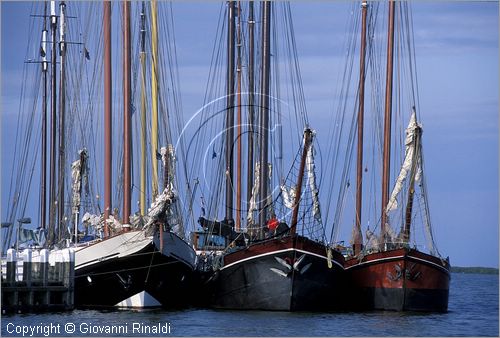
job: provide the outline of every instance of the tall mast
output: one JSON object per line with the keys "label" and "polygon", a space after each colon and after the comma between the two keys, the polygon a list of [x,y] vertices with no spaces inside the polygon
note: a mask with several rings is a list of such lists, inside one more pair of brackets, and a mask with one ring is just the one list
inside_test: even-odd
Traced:
{"label": "tall mast", "polygon": [[262,4],[262,16],[263,20],[262,37],[262,63],[260,103],[261,108],[260,113],[260,161],[259,210],[259,222],[261,227],[265,226],[267,220],[268,170],[269,117],[270,71],[270,35],[271,1],[264,1]]}
{"label": "tall mast", "polygon": [[226,171],[226,209],[225,220],[229,222],[233,220],[233,155],[232,148],[234,140],[234,78],[235,36],[235,30],[234,1],[228,1],[228,21],[227,42],[228,46],[227,53],[227,71],[226,84],[227,88],[226,103]]}
{"label": "tall mast", "polygon": [[156,0],[151,0],[151,36],[152,58],[151,90],[152,92],[152,114],[151,119],[152,123],[151,130],[151,145],[152,167],[152,196],[154,200],[158,194],[158,161],[157,157],[158,151],[158,84],[157,80],[158,72],[158,55],[157,46],[158,42],[157,25],[157,4]]}
{"label": "tall mast", "polygon": [[56,6],[55,1],[50,1],[50,7],[51,13],[50,17],[51,21],[51,37],[52,41],[51,56],[51,125],[50,148],[50,173],[49,214],[49,229],[48,242],[49,246],[53,244],[55,240],[56,214],[56,179],[56,126],[56,103],[57,96],[56,87],[56,53],[57,47],[56,43],[57,39],[56,35],[57,25]]}
{"label": "tall mast", "polygon": [[104,145],[105,149],[104,154],[104,238],[109,236],[109,228],[106,221],[109,217],[112,206],[111,184],[112,178],[112,148],[111,144],[112,134],[112,78],[111,55],[111,1],[104,1],[103,4],[103,22],[104,36],[103,40],[104,44]]}
{"label": "tall mast", "polygon": [[367,2],[363,0],[362,7],[362,24],[361,31],[360,54],[360,67],[359,90],[358,120],[357,122],[358,126],[357,135],[357,172],[356,195],[356,219],[354,241],[354,255],[358,255],[362,248],[363,243],[363,239],[361,231],[362,198],[362,185],[363,163],[363,154],[364,118],[365,70],[366,40],[366,28],[367,6]]}
{"label": "tall mast", "polygon": [[296,228],[298,220],[298,214],[300,202],[302,191],[303,179],[307,154],[311,145],[312,141],[312,133],[311,129],[307,128],[304,132],[304,146],[300,164],[299,168],[297,186],[296,184],[295,193],[294,205],[292,216],[291,224],[290,229],[290,233],[292,236],[296,234]]}
{"label": "tall mast", "polygon": [[48,92],[47,83],[47,70],[48,72],[47,51],[47,2],[44,2],[44,23],[42,33],[42,43],[41,47],[42,53],[42,65],[43,81],[42,126],[42,152],[41,175],[40,198],[40,224],[42,229],[46,229],[46,213],[47,209],[46,204],[47,170],[47,90]]}
{"label": "tall mast", "polygon": [[254,157],[253,153],[254,149],[254,143],[253,139],[254,135],[254,110],[255,112],[254,103],[254,90],[255,92],[254,83],[254,31],[255,27],[254,10],[254,2],[249,0],[249,18],[248,22],[249,26],[248,29],[249,42],[248,75],[248,90],[249,94],[248,99],[249,100],[248,105],[248,152],[247,165],[248,169],[247,178],[247,204],[249,207],[252,196],[252,190],[254,178],[253,177],[253,171]]}
{"label": "tall mast", "polygon": [[124,191],[123,198],[123,209],[122,222],[124,231],[128,231],[130,226],[129,223],[129,219],[131,208],[131,49],[130,14],[130,1],[124,1],[123,3],[123,86],[124,108],[124,119],[123,144],[124,148],[123,161],[124,174],[123,187]]}
{"label": "tall mast", "polygon": [[146,141],[147,137],[146,114],[146,66],[145,39],[146,35],[145,22],[145,1],[142,2],[141,19],[141,49],[140,53],[141,75],[141,149],[140,182],[140,213],[143,217],[146,213],[146,161],[147,147]]}
{"label": "tall mast", "polygon": [[238,0],[237,17],[238,15],[237,32],[237,96],[237,105],[238,109],[237,116],[237,180],[236,203],[236,222],[235,227],[238,231],[241,227],[241,196],[242,184],[241,180],[242,172],[242,110],[241,85],[242,73],[241,50],[242,41],[241,38],[241,2]]}
{"label": "tall mast", "polygon": [[390,163],[391,139],[392,98],[393,72],[394,33],[394,20],[395,4],[394,0],[389,0],[389,14],[388,33],[387,56],[386,79],[385,113],[384,120],[384,134],[383,157],[382,197],[381,233],[384,244],[386,241],[385,237],[386,231],[387,216],[386,209],[389,198]]}
{"label": "tall mast", "polygon": [[59,127],[59,180],[58,203],[58,218],[59,230],[58,239],[62,240],[63,232],[66,228],[66,221],[64,215],[65,200],[64,196],[65,192],[65,184],[64,180],[65,172],[65,119],[66,97],[66,49],[67,47],[65,42],[66,40],[66,5],[64,1],[60,1],[60,6],[60,78]]}

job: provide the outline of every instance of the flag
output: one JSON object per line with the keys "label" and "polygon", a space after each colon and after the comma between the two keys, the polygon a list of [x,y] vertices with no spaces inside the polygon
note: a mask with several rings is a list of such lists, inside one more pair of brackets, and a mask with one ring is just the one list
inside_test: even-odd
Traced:
{"label": "flag", "polygon": [[84,51],[85,57],[87,60],[90,60],[90,56],[89,51],[85,48],[87,47],[84,47]]}
{"label": "flag", "polygon": [[213,159],[217,157],[217,153],[215,152],[215,148],[213,148],[212,160]]}

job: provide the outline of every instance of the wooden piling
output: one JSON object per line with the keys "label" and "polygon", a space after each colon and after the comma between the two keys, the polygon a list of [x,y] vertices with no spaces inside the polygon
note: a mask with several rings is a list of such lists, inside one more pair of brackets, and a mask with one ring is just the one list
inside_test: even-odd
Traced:
{"label": "wooden piling", "polygon": [[74,271],[75,257],[74,248],[50,251],[45,249],[39,250],[26,249],[20,253],[13,249],[8,249],[6,257],[2,258],[1,294],[2,304],[1,303],[2,313],[17,312],[40,312],[50,310],[72,310],[74,306]]}

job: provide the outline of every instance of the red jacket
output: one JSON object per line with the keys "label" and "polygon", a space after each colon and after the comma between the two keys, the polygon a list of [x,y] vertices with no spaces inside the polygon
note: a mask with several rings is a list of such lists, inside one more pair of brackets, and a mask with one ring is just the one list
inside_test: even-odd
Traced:
{"label": "red jacket", "polygon": [[279,224],[279,221],[275,218],[271,218],[267,223],[267,227],[268,227],[270,231],[275,231],[275,230]]}

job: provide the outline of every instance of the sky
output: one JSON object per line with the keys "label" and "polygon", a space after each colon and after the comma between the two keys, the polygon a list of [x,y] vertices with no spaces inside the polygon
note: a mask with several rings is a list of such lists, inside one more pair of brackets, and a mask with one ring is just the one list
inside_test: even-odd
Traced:
{"label": "sky", "polygon": [[[450,257],[452,265],[498,267],[499,248],[498,195],[498,128],[499,124],[498,87],[498,29],[498,2],[452,1],[412,2],[422,121],[424,128],[426,175],[435,237],[440,253]],[[317,130],[320,146],[327,147],[325,124],[333,110],[336,86],[342,70],[343,42],[352,3],[336,1],[305,2],[298,0],[292,2],[292,11],[304,90],[312,127]],[[20,94],[22,68],[25,56],[31,3],[1,1],[1,143],[2,207],[0,214],[2,221],[6,208],[13,145]],[[221,2],[186,2],[174,2],[177,49],[183,110],[187,116],[197,111],[202,103]],[[342,236],[347,237],[351,230],[345,230]]]}

